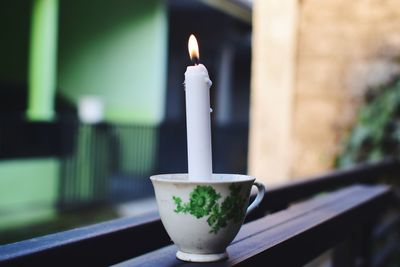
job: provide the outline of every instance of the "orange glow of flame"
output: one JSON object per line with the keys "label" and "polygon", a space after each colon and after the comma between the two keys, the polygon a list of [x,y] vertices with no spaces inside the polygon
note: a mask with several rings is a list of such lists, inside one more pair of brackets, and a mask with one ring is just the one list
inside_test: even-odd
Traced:
{"label": "orange glow of flame", "polygon": [[196,62],[198,61],[200,57],[199,56],[199,50],[197,41],[194,35],[192,33],[189,38],[188,45],[188,47],[190,58],[192,61]]}

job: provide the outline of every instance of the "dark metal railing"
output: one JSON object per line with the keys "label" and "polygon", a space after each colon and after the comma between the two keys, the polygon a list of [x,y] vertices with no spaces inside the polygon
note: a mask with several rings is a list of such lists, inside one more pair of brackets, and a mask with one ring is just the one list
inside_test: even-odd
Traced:
{"label": "dark metal railing", "polygon": [[61,157],[62,166],[60,176],[61,183],[60,190],[60,206],[65,208],[93,204],[101,202],[130,200],[152,194],[151,188],[148,178],[155,171],[157,162],[158,128],[151,126],[98,124],[100,125],[79,125],[73,153]]}
{"label": "dark metal railing", "polygon": [[[114,124],[78,125],[72,152],[61,157],[62,166],[60,176],[60,207],[64,208],[79,207],[109,201],[114,202],[130,200],[152,195],[153,193],[149,178],[152,174],[174,172],[186,172],[187,166],[185,124],[171,124],[167,123],[159,126],[143,125],[122,125]],[[220,172],[230,170],[234,172],[245,173],[247,165],[247,127],[243,125],[232,125],[228,126],[215,126],[213,131],[215,162],[214,170]],[[231,145],[226,147],[228,140]],[[230,159],[227,155],[231,155]]]}
{"label": "dark metal railing", "polygon": [[[59,159],[61,166],[58,179],[59,183],[57,206],[61,209],[80,208],[106,202],[118,202],[137,199],[154,195],[148,176],[158,173],[166,173],[187,172],[186,134],[185,123],[164,123],[160,125],[138,125],[105,123],[95,124],[81,124],[77,121],[70,118],[66,120],[59,120],[55,122],[28,122],[24,120],[6,120],[0,126],[0,159],[29,159],[37,157],[51,157]],[[246,173],[247,165],[247,138],[248,127],[244,124],[233,124],[224,126],[213,125],[213,140],[214,172]]]}

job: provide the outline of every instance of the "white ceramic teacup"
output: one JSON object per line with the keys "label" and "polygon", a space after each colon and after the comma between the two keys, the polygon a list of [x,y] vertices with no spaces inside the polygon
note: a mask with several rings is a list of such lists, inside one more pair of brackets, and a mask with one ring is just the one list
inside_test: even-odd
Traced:
{"label": "white ceramic teacup", "polygon": [[[185,261],[202,262],[218,261],[227,258],[226,248],[238,233],[246,215],[254,209],[261,201],[265,192],[264,186],[256,182],[254,177],[236,174],[213,174],[213,180],[190,181],[187,174],[164,174],[150,177],[154,188],[160,215],[163,224],[167,232],[178,248],[177,258]],[[247,209],[251,188],[254,184],[259,190],[256,198]]]}

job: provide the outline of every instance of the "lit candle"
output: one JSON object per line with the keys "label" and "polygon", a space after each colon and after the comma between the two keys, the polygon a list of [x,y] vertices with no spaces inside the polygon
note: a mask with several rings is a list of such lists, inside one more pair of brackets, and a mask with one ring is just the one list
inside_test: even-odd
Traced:
{"label": "lit candle", "polygon": [[211,179],[212,173],[211,133],[210,112],[210,87],[212,83],[209,77],[208,72],[205,66],[199,63],[199,51],[197,42],[195,37],[191,34],[188,45],[190,57],[195,65],[187,67],[185,74],[185,88],[186,110],[188,157],[188,175],[190,180],[204,180]]}

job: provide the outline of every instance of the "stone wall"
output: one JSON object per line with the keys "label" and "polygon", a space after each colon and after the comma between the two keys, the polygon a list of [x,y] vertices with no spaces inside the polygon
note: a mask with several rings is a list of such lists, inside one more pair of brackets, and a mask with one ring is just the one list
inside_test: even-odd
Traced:
{"label": "stone wall", "polygon": [[400,57],[400,0],[253,0],[253,34],[249,158],[249,173],[271,185],[287,182],[295,177],[304,177],[327,171],[333,168],[335,159],[341,148],[340,144],[356,119],[358,108],[362,103],[365,92],[370,88],[384,83],[400,72],[398,61]]}
{"label": "stone wall", "polygon": [[302,0],[299,5],[297,38],[294,98],[293,103],[292,152],[291,177],[301,177],[325,171],[333,167],[334,160],[340,149],[340,142],[356,118],[358,108],[362,102],[363,96],[367,88],[381,83],[400,71],[394,60],[400,55],[400,0]]}

